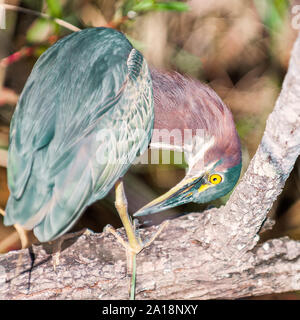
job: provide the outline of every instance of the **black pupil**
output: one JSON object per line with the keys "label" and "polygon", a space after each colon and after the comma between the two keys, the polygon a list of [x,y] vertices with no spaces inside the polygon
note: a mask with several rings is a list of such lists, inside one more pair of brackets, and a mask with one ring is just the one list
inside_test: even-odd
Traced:
{"label": "black pupil", "polygon": [[216,181],[217,180],[216,176],[214,179],[213,177],[213,181]]}

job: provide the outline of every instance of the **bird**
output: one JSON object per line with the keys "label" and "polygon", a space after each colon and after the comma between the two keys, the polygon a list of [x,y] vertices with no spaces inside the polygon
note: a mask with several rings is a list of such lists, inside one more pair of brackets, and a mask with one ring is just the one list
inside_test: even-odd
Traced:
{"label": "bird", "polygon": [[[147,243],[143,243],[136,229],[136,224],[128,214],[126,197],[122,178],[138,156],[142,154],[150,147],[184,152],[189,167],[185,178],[169,191],[146,205],[135,213],[134,218],[158,212],[189,202],[204,203],[220,197],[232,190],[239,178],[241,167],[241,146],[231,112],[212,89],[198,81],[175,72],[164,73],[149,66],[141,53],[135,49],[123,33],[110,28],[96,27],[75,32],[61,39],[43,53],[36,62],[21,94],[11,122],[8,156],[8,185],[11,193],[5,209],[4,224],[21,226],[25,230],[32,230],[40,242],[47,242],[61,237],[72,228],[89,205],[103,198],[115,185],[116,199],[116,208],[127,234],[128,242],[124,241],[110,225],[106,230],[111,231],[125,247],[130,259],[132,269],[135,262],[135,256],[155,239],[156,235]],[[176,129],[179,138],[174,137],[165,143],[160,133],[164,130],[170,132]],[[183,136],[188,131],[188,139]]]}

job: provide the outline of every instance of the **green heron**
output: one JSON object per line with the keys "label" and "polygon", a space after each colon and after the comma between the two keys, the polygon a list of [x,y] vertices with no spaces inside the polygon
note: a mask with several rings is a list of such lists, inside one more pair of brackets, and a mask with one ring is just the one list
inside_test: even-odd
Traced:
{"label": "green heron", "polygon": [[[127,247],[133,256],[143,249],[143,245],[128,214],[123,184],[121,179],[139,154],[143,153],[149,145],[158,148],[184,151],[190,169],[184,179],[167,193],[139,210],[134,216],[150,214],[189,202],[207,202],[222,196],[231,190],[239,178],[241,166],[241,149],[232,114],[213,90],[197,81],[175,73],[164,74],[154,69],[150,71],[144,58],[130,43],[122,33],[108,28],[90,28],[68,35],[50,47],[37,61],[26,83],[11,122],[8,164],[8,184],[11,192],[6,208],[4,223],[8,225],[18,225],[27,230],[32,229],[40,242],[46,242],[60,237],[72,227],[90,204],[106,196],[112,187],[116,185],[116,207],[126,231],[129,242]],[[163,129],[169,131],[176,129],[180,139],[175,137],[166,143],[154,131]],[[188,129],[190,133],[187,140],[183,135]]]}

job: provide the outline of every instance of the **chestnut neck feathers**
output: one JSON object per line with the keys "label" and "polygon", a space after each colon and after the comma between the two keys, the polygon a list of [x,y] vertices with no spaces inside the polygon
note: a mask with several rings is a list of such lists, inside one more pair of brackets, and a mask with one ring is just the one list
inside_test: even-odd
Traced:
{"label": "chestnut neck feathers", "polygon": [[[182,137],[185,129],[192,130],[192,137],[196,135],[197,129],[203,130],[205,137],[205,142],[211,141],[205,153],[204,163],[205,165],[217,160],[222,160],[218,168],[222,170],[235,166],[241,162],[240,142],[235,127],[232,115],[230,111],[215,92],[209,87],[196,80],[181,75],[177,73],[161,73],[155,69],[151,69],[151,73],[153,84],[154,104],[155,108],[154,125],[154,129],[166,129],[170,132],[175,129],[180,130]],[[183,139],[179,140],[171,140],[170,144],[178,147],[183,147]],[[158,137],[154,135],[150,144],[159,144]],[[198,150],[192,150],[194,157]],[[177,145],[181,143],[181,146]]]}

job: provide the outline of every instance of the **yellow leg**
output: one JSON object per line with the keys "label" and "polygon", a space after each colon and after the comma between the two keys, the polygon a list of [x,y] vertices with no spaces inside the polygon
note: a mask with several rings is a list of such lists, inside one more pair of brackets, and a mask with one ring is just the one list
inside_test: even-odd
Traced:
{"label": "yellow leg", "polygon": [[[14,224],[14,226],[19,236],[21,243],[22,250],[30,246],[30,242],[28,234],[29,231],[25,230],[22,226],[18,224]],[[23,251],[21,251],[18,258],[15,275],[16,279],[19,276],[23,258]],[[0,208],[0,214],[4,216],[5,216],[5,212],[4,210]]]}
{"label": "yellow leg", "polygon": [[129,244],[130,247],[133,252],[137,254],[138,253],[142,250],[143,246],[141,240],[136,237],[136,233],[131,221],[131,219],[128,214],[127,205],[127,201],[122,180],[119,180],[116,184],[115,188],[116,194],[116,198],[115,205],[118,212],[121,220],[126,232]]}
{"label": "yellow leg", "polygon": [[5,211],[4,210],[0,208],[0,214],[3,216],[5,216]]}
{"label": "yellow leg", "polygon": [[18,233],[20,238],[22,249],[28,248],[29,247],[31,243],[30,242],[30,238],[29,240],[28,233],[29,231],[24,229],[21,225],[17,224],[14,224],[14,226]]}
{"label": "yellow leg", "polygon": [[135,292],[136,266],[136,255],[151,244],[168,224],[168,221],[165,221],[160,227],[158,231],[151,239],[144,244],[141,239],[136,229],[135,221],[133,222],[128,214],[127,205],[127,201],[122,180],[119,180],[115,186],[116,198],[115,205],[125,230],[128,240],[128,244],[113,227],[109,225],[104,229],[105,232],[109,232],[113,234],[126,250],[127,262],[127,272],[131,277],[130,294],[130,298],[134,300]]}
{"label": "yellow leg", "polygon": [[[23,228],[20,224],[14,224],[14,227],[17,232],[19,238],[21,243],[21,249],[25,249],[30,247],[31,245],[37,241],[37,240],[33,235],[31,230],[27,230]],[[21,268],[23,259],[23,250],[19,253],[15,274],[15,279],[17,279],[21,272]],[[0,208],[0,214],[4,216],[5,216],[5,212],[4,210]]]}
{"label": "yellow leg", "polygon": [[[23,250],[24,249],[30,246],[30,240],[28,234],[30,231],[24,229],[21,225],[17,224],[14,224],[14,228],[15,228],[19,236],[21,242],[21,246]],[[5,212],[4,210],[0,208],[0,214],[3,216],[5,216]]]}
{"label": "yellow leg", "polygon": [[55,272],[58,265],[59,265],[60,261],[61,248],[64,241],[77,237],[83,234],[90,234],[90,232],[89,230],[85,228],[85,229],[78,231],[79,232],[70,233],[63,235],[56,240],[50,242],[53,243],[52,263],[52,265]]}
{"label": "yellow leg", "polygon": [[[21,243],[22,250],[27,248],[31,245],[28,234],[29,231],[24,229],[21,225],[17,224],[14,224],[14,226],[19,236]],[[23,259],[23,251],[21,251],[18,258],[16,271],[15,274],[16,278],[18,277],[21,271],[21,267]]]}

